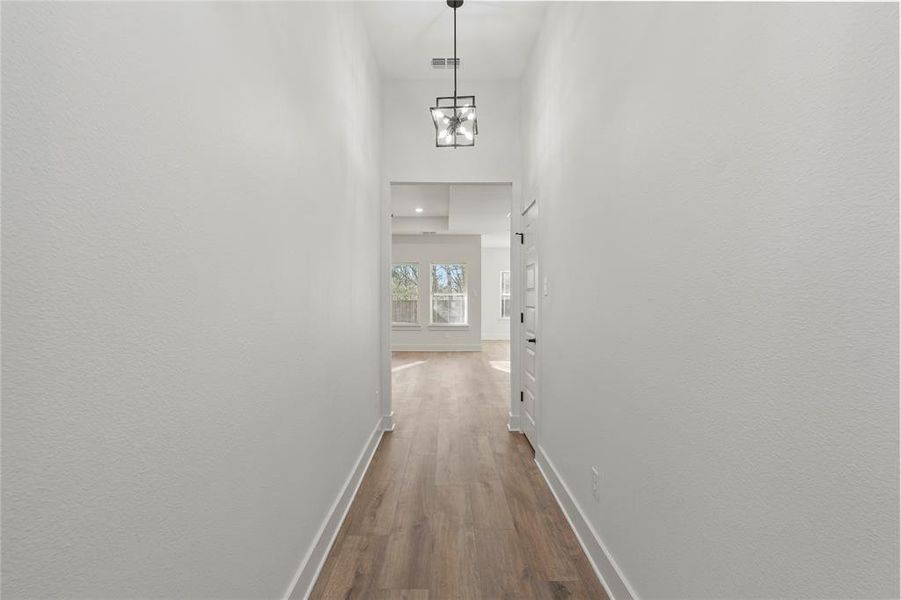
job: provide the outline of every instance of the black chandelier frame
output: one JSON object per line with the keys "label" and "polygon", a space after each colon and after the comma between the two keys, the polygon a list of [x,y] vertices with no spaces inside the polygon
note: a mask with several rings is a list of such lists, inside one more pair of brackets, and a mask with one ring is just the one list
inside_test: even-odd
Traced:
{"label": "black chandelier frame", "polygon": [[[454,87],[453,96],[436,97],[435,105],[429,109],[435,128],[436,139],[435,143],[436,147],[443,148],[471,147],[475,146],[475,137],[478,133],[478,125],[476,113],[475,95],[459,96],[457,90],[457,72],[459,68],[459,62],[457,56],[457,38],[456,34],[457,26],[457,9],[463,5],[463,0],[446,0],[447,5],[454,10],[454,27],[453,31],[454,49],[454,58],[453,62],[454,74]],[[436,117],[436,111],[449,120],[453,138],[453,144],[440,143],[441,128]],[[458,142],[458,124],[468,120],[472,120],[472,139],[465,138],[463,143]],[[453,109],[453,117],[447,117],[443,111],[449,109]],[[461,108],[471,112],[472,119],[462,113]]]}

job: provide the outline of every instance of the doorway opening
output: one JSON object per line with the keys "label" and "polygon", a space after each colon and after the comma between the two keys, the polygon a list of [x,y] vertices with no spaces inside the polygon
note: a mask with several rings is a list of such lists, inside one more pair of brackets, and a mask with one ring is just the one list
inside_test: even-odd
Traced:
{"label": "doorway opening", "polygon": [[434,406],[436,411],[452,410],[461,400],[460,393],[450,389],[454,372],[459,377],[464,364],[473,369],[465,374],[469,394],[479,395],[485,404],[482,416],[503,422],[512,430],[512,411],[518,350],[513,344],[520,324],[520,279],[513,258],[513,244],[518,242],[511,225],[514,218],[513,185],[509,182],[393,182],[389,185],[387,243],[383,245],[383,264],[387,277],[386,309],[383,313],[388,325],[383,350],[383,367],[387,372],[391,422],[403,430],[405,413],[423,408],[420,397],[410,398],[412,386],[421,398],[425,377],[446,402]]}

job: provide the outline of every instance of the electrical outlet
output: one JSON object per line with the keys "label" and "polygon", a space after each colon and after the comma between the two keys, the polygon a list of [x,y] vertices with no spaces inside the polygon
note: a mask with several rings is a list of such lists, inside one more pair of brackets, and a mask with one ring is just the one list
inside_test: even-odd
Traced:
{"label": "electrical outlet", "polygon": [[598,467],[591,467],[592,479],[592,489],[593,495],[596,501],[600,501],[599,478],[599,474]]}

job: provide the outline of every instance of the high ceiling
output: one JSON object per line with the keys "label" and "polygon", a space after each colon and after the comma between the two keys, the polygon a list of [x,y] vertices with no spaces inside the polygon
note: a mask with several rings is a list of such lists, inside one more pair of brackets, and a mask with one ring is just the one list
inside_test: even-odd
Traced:
{"label": "high ceiling", "polygon": [[[453,57],[453,12],[443,0],[399,2],[361,2],[363,19],[383,76],[388,79],[452,79],[453,70],[431,68],[431,57]],[[544,16],[547,2],[491,1],[467,0],[457,12],[457,35],[458,57],[462,60],[459,81],[487,79],[515,79],[521,77]]]}

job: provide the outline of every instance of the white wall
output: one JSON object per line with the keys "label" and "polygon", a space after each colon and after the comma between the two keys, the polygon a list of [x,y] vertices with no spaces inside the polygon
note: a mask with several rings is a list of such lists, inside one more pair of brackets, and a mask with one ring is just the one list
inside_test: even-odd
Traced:
{"label": "white wall", "polygon": [[[898,7],[892,4],[552,3],[524,85],[525,198],[537,197],[541,216],[541,269],[549,277],[550,295],[541,299],[541,444],[633,588],[642,598],[807,597],[898,597],[898,227]],[[600,501],[592,498],[590,466],[600,468]]]}
{"label": "white wall", "polygon": [[[419,324],[415,326],[401,325],[392,327],[391,346],[392,350],[419,351],[478,351],[481,347],[481,266],[480,239],[479,235],[393,235],[392,240],[392,259],[394,263],[419,263]],[[430,265],[439,263],[461,263],[466,264],[468,324],[464,326],[454,325],[430,325]]]}
{"label": "white wall", "polygon": [[2,6],[3,142],[2,591],[4,598],[44,597],[277,598],[285,592],[379,418],[377,298],[379,87],[370,51],[352,5],[213,3],[13,3]]}
{"label": "white wall", "polygon": [[386,81],[383,86],[384,121],[383,125],[385,174],[389,182],[512,182],[518,178],[521,157],[519,123],[519,90],[517,81],[469,81],[461,77],[459,93],[475,94],[480,133],[476,138],[476,145],[469,149],[435,148],[435,134],[428,107],[433,106],[437,96],[452,95],[452,73],[448,73],[448,81],[435,80]]}
{"label": "white wall", "polygon": [[501,305],[500,276],[501,271],[510,271],[510,248],[486,248],[481,249],[482,291],[482,331],[481,336],[483,340],[510,340],[511,319],[500,317]]}
{"label": "white wall", "polygon": [[450,186],[449,211],[448,227],[451,231],[463,233],[489,233],[494,234],[501,232],[507,234],[502,239],[509,239],[510,222],[509,217],[512,207],[511,186],[507,184],[491,184],[485,185],[462,184]]}

